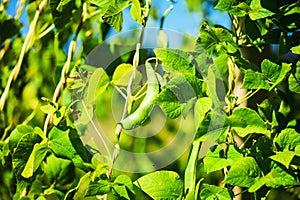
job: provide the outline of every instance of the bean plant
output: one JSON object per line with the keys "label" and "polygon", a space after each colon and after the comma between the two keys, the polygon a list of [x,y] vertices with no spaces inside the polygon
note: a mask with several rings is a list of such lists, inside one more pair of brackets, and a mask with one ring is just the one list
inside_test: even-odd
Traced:
{"label": "bean plant", "polygon": [[[12,17],[8,12],[9,0],[0,1],[0,73],[1,79],[0,84],[0,199],[184,199],[188,200],[207,199],[299,199],[300,137],[299,115],[300,107],[300,0],[245,0],[185,1],[189,12],[198,12],[208,19],[202,19],[197,39],[181,34],[182,45],[177,48],[172,47],[173,38],[164,26],[168,17],[176,8],[178,1],[167,1],[168,6],[159,16],[152,0],[17,0],[16,12]],[[227,14],[232,26],[227,28],[222,24],[213,24],[208,9],[214,9]],[[122,34],[126,20],[134,20],[139,28],[112,40],[107,39],[113,30]],[[179,138],[170,154],[160,156],[161,149],[175,137]],[[150,127],[159,121],[165,121],[158,135]],[[159,21],[160,26],[155,29],[149,27],[149,18]],[[22,14],[28,16],[29,26],[22,30]],[[155,38],[155,45],[147,48],[145,40]],[[126,153],[146,156],[125,157]],[[123,16],[128,10],[131,19]]]}

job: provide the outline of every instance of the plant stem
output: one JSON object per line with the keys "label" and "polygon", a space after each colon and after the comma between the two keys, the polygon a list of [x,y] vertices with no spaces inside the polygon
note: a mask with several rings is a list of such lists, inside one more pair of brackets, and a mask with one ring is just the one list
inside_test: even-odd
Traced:
{"label": "plant stem", "polygon": [[10,75],[7,83],[3,93],[0,100],[0,111],[2,111],[4,107],[5,103],[9,93],[10,87],[13,81],[16,80],[17,77],[19,73],[25,54],[26,54],[33,44],[32,40],[34,39],[35,29],[38,22],[40,16],[47,4],[47,0],[43,0],[38,7],[38,9],[35,14],[33,21],[31,22],[29,30],[26,37],[23,45],[21,51],[18,61]]}
{"label": "plant stem", "polygon": [[[59,96],[64,84],[65,84],[66,78],[65,78],[68,73],[70,66],[73,54],[76,48],[76,41],[80,31],[82,27],[83,22],[85,19],[85,12],[82,12],[82,14],[79,25],[78,25],[76,30],[75,35],[72,41],[70,42],[68,52],[67,59],[62,69],[61,74],[60,80],[56,87],[53,97],[52,102],[56,102],[59,97]],[[48,127],[52,117],[52,114],[48,114],[45,121],[44,126],[44,132],[46,135]],[[87,4],[85,3],[82,5],[84,6]]]}
{"label": "plant stem", "polygon": [[[143,16],[143,19],[142,28],[138,43],[136,45],[136,49],[133,60],[133,68],[132,72],[127,88],[127,95],[121,119],[122,121],[126,117],[129,104],[129,99],[133,98],[132,97],[132,86],[135,78],[136,72],[136,70],[139,64],[139,55],[143,40],[144,36],[144,32],[149,13],[149,10],[151,2],[150,0],[146,0],[146,7],[145,12]],[[110,177],[112,173],[114,164],[118,156],[120,148],[119,144],[119,140],[122,132],[122,127],[118,124],[115,130],[116,139],[116,143],[113,152],[113,156],[111,159],[112,163],[110,168],[107,173],[107,176]]]}

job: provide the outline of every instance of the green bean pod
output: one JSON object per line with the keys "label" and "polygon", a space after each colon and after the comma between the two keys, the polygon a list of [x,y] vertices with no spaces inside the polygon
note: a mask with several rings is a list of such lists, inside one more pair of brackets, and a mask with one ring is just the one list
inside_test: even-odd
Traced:
{"label": "green bean pod", "polygon": [[147,80],[148,84],[146,94],[144,98],[138,108],[131,114],[119,122],[119,123],[122,127],[125,130],[130,130],[135,128],[142,124],[149,117],[154,106],[153,102],[157,95],[159,91],[159,86],[157,78],[154,70],[150,63],[146,62],[145,66],[146,70]]}

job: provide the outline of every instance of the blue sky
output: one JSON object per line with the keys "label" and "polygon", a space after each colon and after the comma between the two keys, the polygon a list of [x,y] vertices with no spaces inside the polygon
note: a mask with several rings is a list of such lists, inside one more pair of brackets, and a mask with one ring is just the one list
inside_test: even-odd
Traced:
{"label": "blue sky", "polygon": [[[175,31],[186,34],[194,38],[198,37],[199,31],[199,27],[203,19],[203,15],[199,12],[189,12],[186,4],[185,0],[177,0],[172,11],[170,13],[166,18],[164,24],[164,29],[174,30]],[[219,24],[224,26],[230,29],[230,21],[228,15],[224,13],[214,10],[211,6],[207,6],[209,13],[209,19],[215,24]],[[128,7],[124,12],[123,32],[141,27],[130,17],[130,10]],[[172,4],[166,0],[152,0],[152,6],[157,9],[158,17],[161,18],[166,9]],[[25,35],[28,31],[29,24],[28,19],[26,13],[26,7],[20,18],[20,20],[23,25],[21,32],[22,35]],[[18,0],[11,0],[8,7],[8,14],[14,16],[16,11]],[[159,27],[161,21],[150,18],[149,19],[146,27]],[[109,34],[109,36],[115,35],[117,32],[112,29]]]}

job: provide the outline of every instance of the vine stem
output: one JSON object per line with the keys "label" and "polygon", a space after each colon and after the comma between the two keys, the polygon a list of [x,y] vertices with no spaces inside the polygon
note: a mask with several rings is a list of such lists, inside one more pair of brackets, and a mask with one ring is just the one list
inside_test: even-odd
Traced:
{"label": "vine stem", "polygon": [[35,29],[38,22],[40,16],[45,8],[47,4],[47,0],[43,0],[39,5],[34,17],[33,21],[31,22],[29,30],[26,37],[23,45],[21,51],[18,61],[10,75],[7,83],[3,93],[0,100],[0,111],[2,111],[4,107],[5,103],[9,93],[10,87],[13,81],[16,80],[17,77],[19,73],[23,60],[25,55],[33,44],[32,40],[34,39]]}
{"label": "vine stem", "polygon": [[[82,16],[81,17],[80,22],[76,30],[75,36],[74,37],[72,41],[70,42],[68,50],[67,59],[63,67],[61,72],[61,76],[59,81],[56,87],[55,91],[53,95],[52,102],[56,102],[60,95],[60,91],[61,91],[66,81],[66,73],[67,75],[70,67],[73,54],[76,48],[76,41],[80,31],[82,27],[83,22],[85,19],[85,12],[82,12]],[[50,122],[53,115],[54,114],[48,114],[45,121],[44,126],[44,132],[46,135],[48,127],[48,126]],[[87,6],[86,5],[84,2],[83,7]],[[85,10],[84,8],[83,10]]]}
{"label": "vine stem", "polygon": [[[139,64],[139,56],[144,36],[144,32],[149,13],[150,6],[151,4],[151,0],[146,0],[145,12],[143,16],[142,28],[138,43],[136,45],[136,49],[133,60],[133,68],[131,76],[128,83],[127,90],[127,94],[124,107],[123,112],[121,119],[122,121],[126,117],[129,104],[129,100],[133,99],[132,98],[132,87],[136,74],[136,70]],[[107,176],[110,177],[112,173],[114,164],[118,156],[120,148],[119,141],[122,131],[122,126],[118,124],[115,130],[116,139],[116,143],[114,146],[113,155],[111,159],[112,163],[107,173]],[[105,195],[104,199],[108,198]]]}
{"label": "vine stem", "polygon": [[[26,0],[20,0],[17,4],[18,7],[14,17],[14,19],[19,19],[19,18],[23,11],[25,6]],[[4,40],[4,45],[3,47],[0,51],[0,60],[2,60],[5,54],[9,48],[10,44],[12,39],[11,38]]]}

